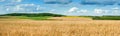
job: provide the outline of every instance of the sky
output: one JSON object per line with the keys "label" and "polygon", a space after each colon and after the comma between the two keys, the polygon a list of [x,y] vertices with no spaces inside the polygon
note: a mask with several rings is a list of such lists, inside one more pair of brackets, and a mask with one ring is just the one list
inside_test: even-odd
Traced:
{"label": "sky", "polygon": [[91,16],[89,15],[94,16],[109,15],[120,15],[120,0],[0,0],[0,14],[16,13],[52,13],[59,14],[68,15],[81,16],[79,15],[87,16]]}

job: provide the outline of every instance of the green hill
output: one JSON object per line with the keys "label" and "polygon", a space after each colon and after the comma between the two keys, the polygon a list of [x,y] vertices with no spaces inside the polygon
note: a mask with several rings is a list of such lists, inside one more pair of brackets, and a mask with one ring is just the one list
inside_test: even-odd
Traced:
{"label": "green hill", "polygon": [[[0,18],[9,18],[8,16],[12,17],[11,16],[15,16],[15,17],[22,18],[22,19],[35,19],[35,20],[41,20],[41,19],[43,20],[47,18],[50,18],[50,17],[62,17],[67,15],[60,15],[60,14],[52,14],[52,13],[10,13],[10,14],[3,14],[3,15],[0,15]],[[104,15],[104,16],[80,16],[80,17],[85,17],[88,18],[89,17],[89,18],[92,18],[93,20],[120,20],[120,16],[108,16],[108,15]],[[1,16],[7,16],[7,17],[1,17]],[[78,17],[79,17],[79,16]]]}
{"label": "green hill", "polygon": [[65,15],[56,14],[48,13],[12,13],[8,14],[4,14],[0,16],[22,16],[33,17],[46,16],[58,17],[65,16]]}
{"label": "green hill", "polygon": [[15,17],[16,20],[17,18],[20,19],[26,19],[39,20],[49,20],[50,17],[61,17],[66,15],[55,14],[49,13],[9,13],[11,14],[6,14],[0,15],[0,18],[4,19],[8,18]]}

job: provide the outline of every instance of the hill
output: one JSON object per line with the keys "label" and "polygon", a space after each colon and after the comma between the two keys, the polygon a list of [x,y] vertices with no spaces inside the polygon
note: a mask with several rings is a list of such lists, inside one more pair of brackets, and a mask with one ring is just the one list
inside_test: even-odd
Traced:
{"label": "hill", "polygon": [[1,16],[22,16],[33,17],[46,16],[58,17],[65,16],[65,15],[56,14],[48,13],[9,13],[11,14],[6,14],[0,15]]}

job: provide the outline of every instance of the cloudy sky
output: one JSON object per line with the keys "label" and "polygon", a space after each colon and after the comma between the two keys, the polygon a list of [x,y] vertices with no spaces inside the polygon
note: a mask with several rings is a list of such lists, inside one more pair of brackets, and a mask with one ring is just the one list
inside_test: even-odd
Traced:
{"label": "cloudy sky", "polygon": [[15,13],[54,13],[58,14],[73,15],[120,15],[120,0],[0,0],[0,14]]}

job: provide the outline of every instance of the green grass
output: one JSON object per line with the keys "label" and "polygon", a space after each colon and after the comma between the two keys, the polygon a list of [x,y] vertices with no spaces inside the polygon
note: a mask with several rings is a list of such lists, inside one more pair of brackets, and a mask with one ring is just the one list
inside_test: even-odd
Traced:
{"label": "green grass", "polygon": [[[21,19],[32,19],[32,20],[48,20],[48,18],[50,18],[50,17],[85,17],[85,18],[90,18],[94,20],[120,20],[120,16],[66,16],[66,15],[61,15],[61,14],[52,14],[52,13],[9,13],[9,14],[3,14],[3,15],[0,15],[0,16],[3,16],[3,17],[0,17],[0,18],[11,18],[12,16],[14,17],[14,16]],[[6,16],[4,17],[4,16]],[[10,17],[9,17],[10,16]]]}
{"label": "green grass", "polygon": [[78,17],[83,17],[90,18],[94,20],[120,20],[120,16],[80,16]]}
{"label": "green grass", "polygon": [[[7,18],[13,17],[21,19],[26,19],[39,20],[48,20],[48,18],[53,17],[62,17],[66,15],[57,14],[47,13],[8,13],[10,14],[6,14],[0,15],[0,18]],[[8,17],[3,17],[5,16],[6,16]],[[10,16],[11,17],[9,17],[9,16]],[[1,16],[2,16],[2,17],[1,17]]]}
{"label": "green grass", "polygon": [[96,16],[91,18],[94,20],[120,20],[120,16]]}
{"label": "green grass", "polygon": [[35,17],[31,17],[21,16],[17,16],[17,18],[23,19],[27,19],[38,20],[48,20],[48,18],[52,17],[50,16],[43,16]]}

